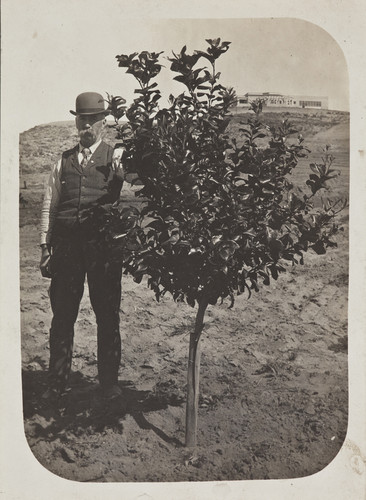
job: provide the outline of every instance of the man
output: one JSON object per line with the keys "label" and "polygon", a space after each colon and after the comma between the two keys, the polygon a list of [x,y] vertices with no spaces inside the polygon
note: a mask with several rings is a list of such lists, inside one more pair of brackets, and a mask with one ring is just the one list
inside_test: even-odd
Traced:
{"label": "man", "polygon": [[110,259],[91,215],[93,206],[111,204],[118,201],[123,182],[123,171],[120,160],[122,150],[115,150],[102,140],[108,112],[105,108],[103,96],[94,92],[86,92],[77,96],[75,111],[70,111],[75,117],[80,143],[64,153],[56,165],[52,168],[44,198],[41,217],[41,256],[40,269],[43,277],[51,278],[50,298],[53,315],[50,332],[49,390],[44,395],[46,399],[60,396],[67,387],[71,367],[74,329],[83,292],[85,276],[87,276],[90,300],[96,316],[98,349],[97,353],[99,382],[105,398],[112,399],[122,394],[118,385],[118,372],[121,355],[121,342],[119,328],[119,311],[121,296],[121,265]]}

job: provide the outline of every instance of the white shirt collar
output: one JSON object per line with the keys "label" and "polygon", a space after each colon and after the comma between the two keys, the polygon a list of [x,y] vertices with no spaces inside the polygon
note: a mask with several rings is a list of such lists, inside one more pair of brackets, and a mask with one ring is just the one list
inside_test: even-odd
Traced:
{"label": "white shirt collar", "polygon": [[[96,142],[88,148],[91,152],[92,155],[103,140],[101,138],[100,140]],[[80,144],[82,143],[79,143],[79,153],[81,153],[84,148],[85,147]]]}

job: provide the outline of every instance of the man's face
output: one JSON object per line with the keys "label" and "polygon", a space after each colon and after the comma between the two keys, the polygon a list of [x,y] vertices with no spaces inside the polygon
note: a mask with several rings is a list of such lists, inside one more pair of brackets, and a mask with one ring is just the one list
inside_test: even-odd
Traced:
{"label": "man's face", "polygon": [[106,122],[104,114],[98,114],[94,115],[76,115],[76,126],[79,134],[80,142],[84,147],[90,147],[96,142],[101,139],[104,128]]}

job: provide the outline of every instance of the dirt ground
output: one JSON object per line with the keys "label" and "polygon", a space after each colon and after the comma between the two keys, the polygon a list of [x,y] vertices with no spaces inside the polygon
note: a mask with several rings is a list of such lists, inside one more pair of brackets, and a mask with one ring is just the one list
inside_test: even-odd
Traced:
{"label": "dirt ground", "polygon": [[[120,312],[123,350],[119,381],[124,396],[118,401],[105,403],[98,390],[96,359],[96,327],[86,288],[76,326],[71,387],[58,408],[53,408],[42,402],[41,394],[45,391],[49,351],[48,338],[51,316],[48,294],[49,280],[41,278],[38,267],[40,254],[38,238],[39,212],[43,185],[50,163],[76,137],[70,138],[71,124],[41,125],[24,133],[20,137],[21,169],[20,237],[22,362],[23,370],[24,422],[28,443],[38,461],[52,472],[64,478],[85,482],[192,481],[292,478],[310,475],[324,468],[338,453],[346,434],[348,411],[347,346],[348,243],[348,220],[346,211],[340,218],[344,229],[338,236],[338,248],[330,249],[324,257],[308,253],[303,266],[291,268],[269,287],[263,287],[249,299],[243,295],[237,298],[233,310],[225,303],[208,308],[202,344],[198,445],[194,453],[184,447],[186,369],[189,335],[193,326],[195,310],[185,304],[177,304],[167,295],[158,304],[144,283],[138,285],[128,276],[123,277],[123,294]],[[319,148],[327,143],[333,144],[334,166],[342,173],[337,186],[331,189],[331,196],[348,196],[349,153],[348,114],[310,114],[296,117],[310,137],[311,157],[298,166],[297,179],[305,178],[309,162],[320,156]],[[127,204],[135,198],[127,185],[122,193]]]}

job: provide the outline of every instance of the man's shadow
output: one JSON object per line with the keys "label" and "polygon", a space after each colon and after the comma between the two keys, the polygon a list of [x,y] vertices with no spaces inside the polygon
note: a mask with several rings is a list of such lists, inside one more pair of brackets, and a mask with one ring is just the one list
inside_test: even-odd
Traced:
{"label": "man's shadow", "polygon": [[[119,385],[122,390],[122,396],[110,401],[103,399],[98,386],[94,378],[84,376],[81,372],[72,372],[70,380],[70,391],[58,400],[52,402],[46,401],[41,397],[47,388],[47,371],[42,359],[34,359],[38,364],[42,366],[45,370],[26,370],[22,371],[23,391],[23,411],[25,420],[32,420],[32,438],[39,438],[51,441],[58,439],[65,440],[68,433],[78,434],[89,429],[95,432],[102,432],[106,428],[113,428],[119,433],[123,432],[123,419],[128,414],[132,416],[141,429],[151,429],[164,441],[177,447],[183,446],[182,442],[176,438],[170,436],[147,420],[144,413],[165,409],[169,406],[183,406],[183,398],[179,396],[176,388],[162,385],[158,385],[151,391],[138,390],[130,381],[120,381]],[[36,415],[43,417],[41,423],[37,423]]]}

